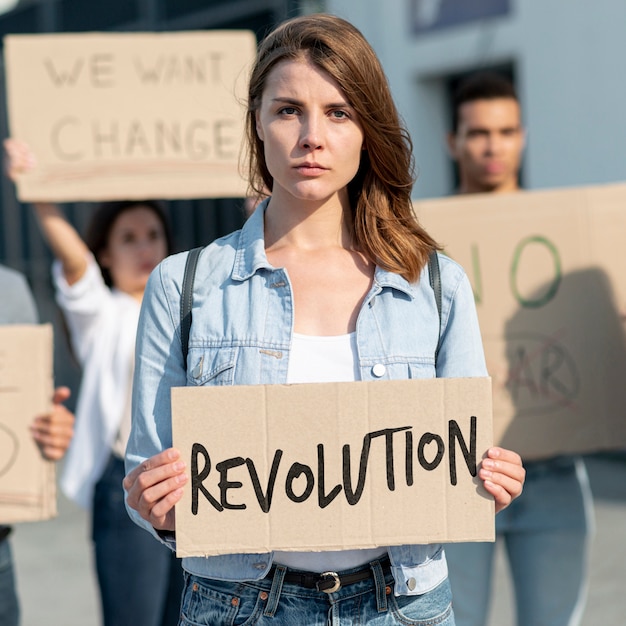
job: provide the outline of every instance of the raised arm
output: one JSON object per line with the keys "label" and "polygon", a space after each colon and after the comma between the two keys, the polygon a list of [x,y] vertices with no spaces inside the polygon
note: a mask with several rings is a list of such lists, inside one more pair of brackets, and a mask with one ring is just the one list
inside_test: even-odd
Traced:
{"label": "raised arm", "polygon": [[[37,202],[32,204],[43,235],[55,256],[61,263],[65,279],[69,285],[76,283],[84,274],[87,268],[88,248],[76,230],[67,220],[58,206],[52,203]],[[20,176],[36,167],[36,161],[27,144],[18,140],[9,138],[4,141],[4,145],[7,158],[7,171],[10,178],[16,183]]]}

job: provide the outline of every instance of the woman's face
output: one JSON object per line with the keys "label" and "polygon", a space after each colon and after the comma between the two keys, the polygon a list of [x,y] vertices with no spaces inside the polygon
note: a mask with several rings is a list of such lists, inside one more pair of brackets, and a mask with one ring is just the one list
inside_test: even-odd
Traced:
{"label": "woman's face", "polygon": [[151,272],[158,263],[165,258],[167,251],[167,241],[162,222],[152,209],[137,204],[137,207],[123,211],[115,220],[110,232],[107,247],[100,255],[99,262],[110,271],[113,285],[120,290],[131,295],[140,297],[143,293],[146,283]]}
{"label": "woman's face", "polygon": [[355,112],[333,78],[307,60],[283,60],[273,68],[268,75],[256,118],[257,134],[264,144],[264,153],[268,170],[273,178],[273,197],[286,195],[302,201],[326,201],[338,196],[342,201],[347,198],[347,186],[358,171],[364,139],[363,131]]}

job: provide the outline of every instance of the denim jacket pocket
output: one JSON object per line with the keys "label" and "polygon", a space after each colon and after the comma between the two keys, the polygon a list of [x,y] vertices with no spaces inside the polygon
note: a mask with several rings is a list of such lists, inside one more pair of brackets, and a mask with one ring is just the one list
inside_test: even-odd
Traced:
{"label": "denim jacket pocket", "polygon": [[237,347],[216,347],[212,348],[202,347],[190,347],[188,358],[187,384],[191,386],[216,385],[232,385],[237,354]]}
{"label": "denim jacket pocket", "polygon": [[417,361],[409,362],[409,379],[427,379],[436,377],[435,358],[424,358]]}

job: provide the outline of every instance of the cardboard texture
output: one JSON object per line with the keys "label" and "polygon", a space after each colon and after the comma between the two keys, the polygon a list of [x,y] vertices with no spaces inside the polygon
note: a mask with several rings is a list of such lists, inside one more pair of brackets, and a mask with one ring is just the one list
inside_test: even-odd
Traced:
{"label": "cardboard texture", "polygon": [[451,541],[492,541],[494,537],[494,502],[472,472],[492,442],[490,379],[479,378],[253,386],[172,388],[173,440],[188,465],[190,480],[176,509],[177,555],[186,556],[266,552],[274,549],[312,551]]}
{"label": "cardboard texture", "polygon": [[624,331],[626,308],[626,209],[626,184],[591,187],[463,196],[415,203],[415,211],[424,226],[466,270],[474,290],[489,372],[493,381],[494,405],[494,435],[496,442],[519,452],[526,459],[544,458],[564,453],[585,453],[626,447],[626,341]]}
{"label": "cardboard texture", "polygon": [[43,459],[31,435],[29,427],[35,417],[46,413],[50,410],[53,391],[52,325],[9,325],[0,327],[0,524],[49,519],[57,514],[56,502],[55,463]]}
{"label": "cardboard texture", "polygon": [[17,181],[18,195],[21,201],[67,201],[156,198],[243,197],[247,188],[238,166],[244,128],[246,82],[257,44],[252,31],[205,31],[177,33],[104,33],[12,35],[3,38],[10,136],[28,143],[36,159],[36,167]]}

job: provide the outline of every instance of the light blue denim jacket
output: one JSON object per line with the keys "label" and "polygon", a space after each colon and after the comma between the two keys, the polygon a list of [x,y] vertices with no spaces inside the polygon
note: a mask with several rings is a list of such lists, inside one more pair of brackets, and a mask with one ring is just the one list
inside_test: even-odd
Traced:
{"label": "light blue denim jacket", "polygon": [[[170,387],[190,385],[238,385],[286,383],[294,316],[292,288],[286,269],[272,267],[265,254],[262,204],[240,230],[216,241],[203,250],[198,263],[193,298],[193,322],[190,334],[187,368],[183,368],[180,332],[180,294],[187,253],[170,256],[153,271],[146,288],[138,330],[133,398],[133,425],[126,455],[127,472],[172,444]],[[417,283],[411,284],[398,275],[376,267],[373,284],[362,305],[355,327],[361,380],[487,376],[484,356],[471,286],[461,266],[444,256],[440,256],[442,291],[442,340],[436,367],[434,356],[438,338],[439,318],[426,267]],[[388,548],[398,595],[426,593],[447,577],[447,566],[441,545],[401,545]],[[226,555],[204,558],[184,558],[183,565],[187,571],[203,577],[227,580],[255,580],[267,575],[272,563],[272,553]],[[131,518],[157,536],[153,528],[130,508]]]}

